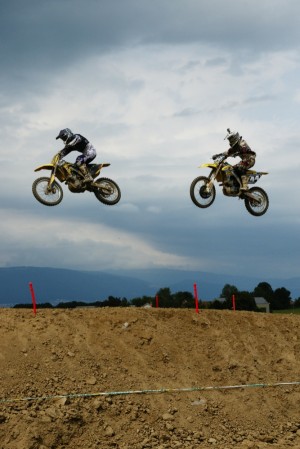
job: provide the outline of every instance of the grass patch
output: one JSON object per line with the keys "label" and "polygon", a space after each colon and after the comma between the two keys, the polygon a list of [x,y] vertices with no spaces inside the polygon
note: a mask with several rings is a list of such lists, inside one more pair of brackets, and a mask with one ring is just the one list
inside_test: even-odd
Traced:
{"label": "grass patch", "polygon": [[300,314],[300,308],[289,308],[291,309],[275,310],[274,309],[273,313],[282,314]]}

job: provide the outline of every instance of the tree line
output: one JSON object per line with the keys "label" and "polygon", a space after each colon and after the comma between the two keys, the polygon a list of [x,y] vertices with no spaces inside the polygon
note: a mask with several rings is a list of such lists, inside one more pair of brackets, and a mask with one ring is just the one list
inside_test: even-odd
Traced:
{"label": "tree line", "polygon": [[[252,292],[244,291],[239,291],[237,287],[229,284],[225,284],[221,292],[219,297],[211,301],[206,301],[199,299],[199,307],[209,309],[232,309],[232,297],[235,296],[235,306],[236,310],[259,311],[255,301],[255,297],[262,297],[269,303],[271,311],[300,307],[300,297],[292,302],[291,296],[291,292],[283,287],[273,290],[270,284],[266,282],[261,282],[256,286]],[[38,304],[38,308],[65,308],[88,307],[130,307],[128,306],[143,307],[146,305],[156,307],[156,299],[160,308],[195,308],[195,297],[190,291],[180,291],[172,294],[170,288],[166,287],[158,290],[155,296],[147,296],[137,297],[130,300],[123,298],[110,296],[105,300],[101,301],[89,302],[77,301],[61,302],[54,306],[50,302]],[[32,304],[17,304],[13,308],[30,308]]]}

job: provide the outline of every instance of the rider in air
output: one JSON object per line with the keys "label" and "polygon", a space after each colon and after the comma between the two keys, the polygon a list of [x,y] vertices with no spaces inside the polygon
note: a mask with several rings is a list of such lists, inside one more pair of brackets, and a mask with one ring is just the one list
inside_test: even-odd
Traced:
{"label": "rider in air", "polygon": [[57,139],[61,139],[65,143],[65,147],[59,152],[61,159],[72,151],[77,151],[83,153],[76,158],[75,163],[84,176],[84,182],[90,182],[94,180],[88,171],[87,164],[93,160],[96,156],[96,151],[92,144],[84,137],[79,134],[75,134],[68,128],[64,128],[66,129],[61,130],[56,138]]}
{"label": "rider in air", "polygon": [[224,139],[228,139],[230,147],[227,151],[223,153],[226,156],[238,156],[242,159],[240,162],[233,166],[233,171],[238,177],[241,181],[241,190],[247,190],[248,188],[247,180],[248,178],[245,174],[248,169],[254,166],[255,162],[256,154],[249,146],[245,140],[240,136],[238,132],[231,131],[228,127],[227,131],[228,133]]}

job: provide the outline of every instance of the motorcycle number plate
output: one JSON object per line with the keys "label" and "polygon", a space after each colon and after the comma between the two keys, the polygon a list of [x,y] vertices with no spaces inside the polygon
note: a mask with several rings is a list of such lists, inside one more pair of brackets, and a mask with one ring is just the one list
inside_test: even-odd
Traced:
{"label": "motorcycle number plate", "polygon": [[249,179],[248,183],[253,183],[253,184],[257,182],[260,179],[261,175],[259,174],[254,174],[256,175],[251,175],[249,178]]}

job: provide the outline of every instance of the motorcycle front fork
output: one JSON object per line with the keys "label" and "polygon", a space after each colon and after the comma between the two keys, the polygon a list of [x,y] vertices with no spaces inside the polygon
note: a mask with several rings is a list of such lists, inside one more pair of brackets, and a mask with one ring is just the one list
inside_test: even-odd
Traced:
{"label": "motorcycle front fork", "polygon": [[53,193],[55,191],[55,187],[54,189],[53,184],[55,180],[55,173],[52,173],[50,177],[50,178],[47,188],[47,192],[49,193]]}

